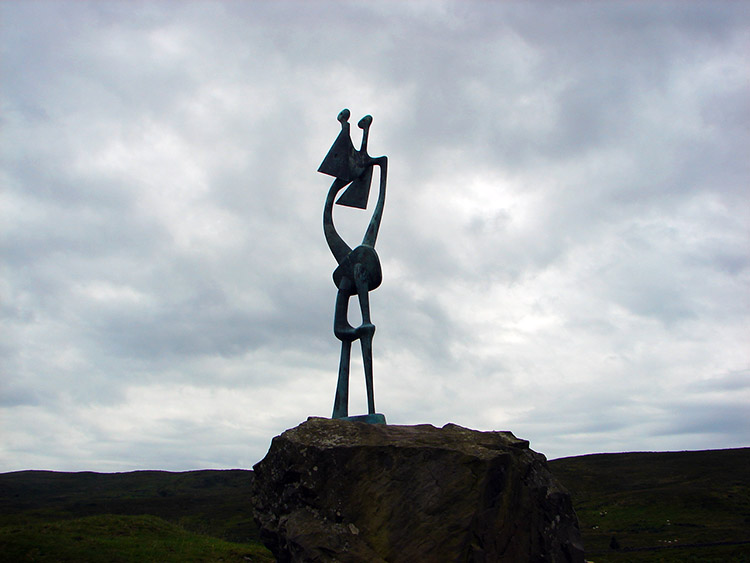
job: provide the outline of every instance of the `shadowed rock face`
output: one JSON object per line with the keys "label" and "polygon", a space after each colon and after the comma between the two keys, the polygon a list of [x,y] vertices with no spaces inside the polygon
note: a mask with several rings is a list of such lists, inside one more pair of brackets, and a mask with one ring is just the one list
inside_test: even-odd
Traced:
{"label": "shadowed rock face", "polygon": [[374,425],[340,420],[314,418],[274,438],[267,456],[254,467],[256,476],[253,492],[255,515],[263,540],[281,562],[475,562],[584,562],[577,520],[569,497],[550,474],[544,456],[529,449],[527,441],[517,439],[510,432],[480,432],[449,424],[440,429],[429,425],[407,426]]}

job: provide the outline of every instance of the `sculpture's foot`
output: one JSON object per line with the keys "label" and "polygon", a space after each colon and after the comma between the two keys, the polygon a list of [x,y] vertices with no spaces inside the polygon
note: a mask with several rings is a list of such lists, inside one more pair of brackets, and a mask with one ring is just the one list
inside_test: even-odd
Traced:
{"label": "sculpture's foot", "polygon": [[342,417],[336,419],[356,422],[360,422],[372,424],[387,424],[386,422],[385,415],[378,413],[371,414],[361,415]]}

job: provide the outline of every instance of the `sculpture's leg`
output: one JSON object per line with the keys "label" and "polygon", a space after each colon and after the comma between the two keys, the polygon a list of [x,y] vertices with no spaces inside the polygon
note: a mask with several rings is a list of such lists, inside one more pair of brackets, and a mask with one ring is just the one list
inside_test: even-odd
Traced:
{"label": "sculpture's leg", "polygon": [[362,350],[365,379],[367,393],[368,409],[368,414],[375,414],[373,379],[372,350],[372,333],[368,336],[363,336],[360,340]]}
{"label": "sculpture's leg", "polygon": [[362,351],[363,363],[364,370],[369,414],[375,414],[372,352],[372,341],[375,330],[375,326],[371,322],[370,316],[368,287],[367,278],[361,265],[357,264],[355,267],[355,282],[360,304],[362,319],[362,325],[356,329],[359,337]]}
{"label": "sculpture's leg", "polygon": [[357,337],[356,330],[348,323],[348,306],[353,282],[348,278],[343,278],[337,295],[334,316],[334,334],[342,342],[338,378],[332,418],[342,418],[348,416],[349,377],[351,344]]}
{"label": "sculpture's leg", "polygon": [[334,403],[332,418],[342,418],[348,416],[349,375],[351,341],[344,340],[342,343],[337,386]]}

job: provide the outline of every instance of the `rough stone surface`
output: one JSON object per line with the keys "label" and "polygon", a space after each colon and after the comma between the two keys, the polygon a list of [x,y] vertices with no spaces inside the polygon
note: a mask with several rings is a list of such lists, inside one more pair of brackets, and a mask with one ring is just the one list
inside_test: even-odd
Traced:
{"label": "rough stone surface", "polygon": [[406,426],[372,425],[349,421],[312,418],[274,438],[267,456],[254,467],[256,476],[253,491],[254,513],[264,541],[280,562],[514,562],[584,562],[577,519],[569,496],[550,474],[544,456],[529,449],[528,441],[516,439],[510,432],[480,432],[449,424],[440,429],[430,425]]}

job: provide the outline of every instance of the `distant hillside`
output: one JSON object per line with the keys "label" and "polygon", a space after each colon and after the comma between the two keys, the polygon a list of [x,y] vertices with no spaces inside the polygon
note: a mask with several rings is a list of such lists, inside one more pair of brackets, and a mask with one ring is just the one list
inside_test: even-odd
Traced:
{"label": "distant hillside", "polygon": [[750,448],[701,451],[598,454],[560,459],[549,462],[552,471],[570,492],[580,523],[588,558],[595,561],[701,561],[750,561]]}
{"label": "distant hillside", "polygon": [[65,473],[42,471],[28,471],[0,474],[0,524],[10,515],[33,514],[40,510],[57,512],[60,516],[77,517],[104,514],[135,515],[148,514],[179,523],[188,529],[234,541],[244,542],[258,539],[258,532],[253,522],[249,502],[249,492],[254,476],[252,471],[239,470],[178,472],[144,471],[107,474],[89,472]]}
{"label": "distant hillside", "polygon": [[152,471],[106,474],[88,472],[72,473],[29,471],[0,474],[0,561],[273,561],[271,554],[258,543],[258,531],[252,519],[249,492],[254,476],[251,471],[235,470],[217,471],[206,470],[175,473]]}
{"label": "distant hillside", "polygon": [[[27,561],[207,561],[268,562],[274,559],[258,542],[258,532],[252,519],[249,495],[254,473],[245,470],[205,471],[176,472],[146,471],[113,474],[28,471],[0,474],[0,561],[14,562]],[[550,461],[551,470],[571,493],[581,526],[588,559],[597,563],[635,562],[750,562],[750,460],[750,448],[693,452],[597,454]]]}

